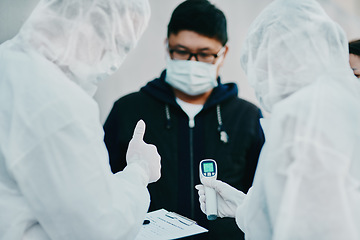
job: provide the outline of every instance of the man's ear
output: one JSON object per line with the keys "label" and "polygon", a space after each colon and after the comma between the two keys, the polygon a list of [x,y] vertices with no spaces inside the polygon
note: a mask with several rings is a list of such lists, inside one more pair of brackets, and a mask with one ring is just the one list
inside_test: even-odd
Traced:
{"label": "man's ear", "polygon": [[225,50],[220,63],[219,62],[219,67],[222,67],[224,63],[224,61],[228,52],[229,48],[227,44],[223,47],[225,47]]}
{"label": "man's ear", "polygon": [[225,58],[229,49],[229,47],[226,43],[225,47],[224,58]]}

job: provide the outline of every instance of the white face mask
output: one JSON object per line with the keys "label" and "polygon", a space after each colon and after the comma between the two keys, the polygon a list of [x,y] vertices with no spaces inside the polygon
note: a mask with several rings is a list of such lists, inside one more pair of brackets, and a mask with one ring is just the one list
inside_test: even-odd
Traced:
{"label": "white face mask", "polygon": [[218,64],[213,64],[195,61],[185,60],[173,60],[169,58],[167,60],[167,64],[165,81],[173,87],[189,95],[194,96],[202,94],[212,89],[218,85],[217,80],[217,70]]}

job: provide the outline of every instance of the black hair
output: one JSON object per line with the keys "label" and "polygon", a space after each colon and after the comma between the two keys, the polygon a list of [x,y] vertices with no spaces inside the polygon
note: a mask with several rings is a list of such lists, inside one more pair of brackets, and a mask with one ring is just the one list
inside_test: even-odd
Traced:
{"label": "black hair", "polygon": [[358,40],[350,41],[349,44],[349,52],[350,54],[354,54],[360,56],[360,39]]}
{"label": "black hair", "polygon": [[225,16],[223,12],[208,1],[206,0],[186,0],[176,7],[172,14],[170,21],[168,25],[168,31],[167,35],[168,39],[171,34],[175,34],[182,30],[188,30],[193,31],[201,35],[218,40],[224,46],[228,40],[227,31],[227,25]]}

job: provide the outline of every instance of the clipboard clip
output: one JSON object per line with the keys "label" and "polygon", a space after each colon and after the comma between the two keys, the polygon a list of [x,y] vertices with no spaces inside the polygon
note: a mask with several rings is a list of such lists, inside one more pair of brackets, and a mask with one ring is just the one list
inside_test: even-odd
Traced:
{"label": "clipboard clip", "polygon": [[175,219],[182,223],[183,224],[188,225],[186,226],[191,226],[193,224],[197,224],[196,221],[190,219],[174,212],[169,212],[165,214],[165,216],[171,218],[171,219]]}

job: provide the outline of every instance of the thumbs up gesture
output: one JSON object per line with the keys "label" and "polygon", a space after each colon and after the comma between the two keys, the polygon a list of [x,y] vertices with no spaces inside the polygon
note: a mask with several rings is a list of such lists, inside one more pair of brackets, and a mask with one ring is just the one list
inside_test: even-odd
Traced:
{"label": "thumbs up gesture", "polygon": [[156,182],[160,178],[161,174],[160,172],[161,168],[160,160],[161,158],[157,151],[157,149],[155,145],[145,143],[143,140],[144,135],[146,126],[144,120],[139,120],[134,130],[133,135],[128,147],[126,157],[127,164],[137,163],[141,167],[145,170],[148,174],[149,183]]}

